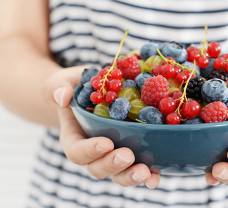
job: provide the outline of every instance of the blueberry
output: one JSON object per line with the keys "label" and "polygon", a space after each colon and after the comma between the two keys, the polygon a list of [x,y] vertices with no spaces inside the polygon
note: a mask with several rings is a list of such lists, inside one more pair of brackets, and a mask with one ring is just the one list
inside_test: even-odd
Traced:
{"label": "blueberry", "polygon": [[87,83],[86,82],[90,81],[90,80],[93,76],[97,75],[98,71],[95,67],[90,67],[92,68],[88,68],[84,69],[83,74],[82,72],[81,82],[80,80],[81,84]]}
{"label": "blueberry", "polygon": [[152,75],[148,73],[142,73],[138,75],[135,79],[136,84],[139,89],[141,89],[146,79],[150,78],[151,76],[152,78]]}
{"label": "blueberry", "polygon": [[192,120],[187,120],[182,124],[199,124],[203,123],[202,119],[197,117],[198,118],[190,119]]}
{"label": "blueberry", "polygon": [[79,93],[77,97],[77,101],[79,105],[85,108],[92,105],[91,101],[90,100],[90,96],[93,91],[93,89],[90,83],[91,82],[86,82],[83,87]]}
{"label": "blueberry", "polygon": [[223,80],[215,78],[210,80],[209,80],[204,83],[201,89],[201,92],[203,100],[209,103],[211,102],[218,101],[226,102],[228,100],[227,97],[227,89],[226,84]]}
{"label": "blueberry", "polygon": [[156,108],[149,106],[145,107],[139,112],[139,119],[147,123],[152,124],[162,124],[163,122],[163,116],[161,112]]}
{"label": "blueberry", "polygon": [[182,63],[186,61],[187,57],[187,52],[186,50],[182,45],[175,42],[166,42],[168,43],[163,43],[161,46],[161,53],[166,57],[170,57],[174,58],[177,62]]}
{"label": "blueberry", "polygon": [[210,59],[209,62],[209,64],[207,68],[203,69],[201,69],[201,73],[200,71],[201,76],[207,79],[211,76],[210,75],[214,69],[213,67],[214,63],[214,60],[216,59]]}
{"label": "blueberry", "polygon": [[123,87],[126,88],[136,87],[136,84],[134,80],[127,79],[129,80],[125,80],[123,84]]}
{"label": "blueberry", "polygon": [[156,55],[157,53],[158,45],[157,43],[149,42],[142,46],[140,53],[140,54],[142,58],[143,59],[145,60],[152,56]]}
{"label": "blueberry", "polygon": [[117,98],[113,104],[111,106],[109,111],[110,115],[110,117],[116,120],[125,120],[127,117],[128,113],[130,110],[131,106],[129,102],[126,98]]}
{"label": "blueberry", "polygon": [[185,61],[187,62],[185,62],[181,65],[188,67],[186,68],[194,69],[195,70],[195,74],[198,76],[200,76],[200,68],[198,66],[191,62]]}

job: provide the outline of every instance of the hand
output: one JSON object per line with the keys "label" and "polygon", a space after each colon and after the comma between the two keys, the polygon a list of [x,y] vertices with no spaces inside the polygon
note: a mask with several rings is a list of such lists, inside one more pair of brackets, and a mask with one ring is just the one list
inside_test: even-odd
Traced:
{"label": "hand", "polygon": [[[213,185],[218,185],[220,183],[228,184],[228,162],[222,162],[215,164],[212,169],[212,172],[207,174],[206,177],[208,184]],[[228,158],[228,153],[227,156]]]}
{"label": "hand", "polygon": [[133,164],[135,160],[133,152],[129,149],[124,147],[118,149],[114,149],[114,144],[110,139],[103,137],[98,137],[86,139],[84,133],[75,118],[69,106],[69,104],[73,94],[73,89],[79,81],[82,70],[77,67],[72,68],[67,70],[63,70],[56,73],[48,80],[48,87],[54,101],[57,103],[60,122],[60,140],[68,159],[74,163],[80,165],[86,165],[90,173],[98,179],[109,177],[115,182],[123,186],[130,186],[144,183],[149,188],[155,188],[159,183],[160,175],[155,173],[152,173],[145,164]]}

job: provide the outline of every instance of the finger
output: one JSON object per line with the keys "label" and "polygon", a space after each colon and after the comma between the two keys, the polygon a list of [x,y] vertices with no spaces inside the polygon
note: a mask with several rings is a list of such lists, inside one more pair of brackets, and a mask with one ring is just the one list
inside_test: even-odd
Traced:
{"label": "finger", "polygon": [[207,173],[206,176],[206,180],[208,184],[214,186],[219,184],[218,180],[216,178],[215,179],[211,173]]}
{"label": "finger", "polygon": [[159,185],[160,181],[160,175],[156,173],[152,173],[151,177],[145,181],[145,183],[146,187],[150,189],[154,189]]}
{"label": "finger", "polygon": [[228,163],[224,162],[220,162],[222,163],[218,163],[213,166],[212,173],[213,177],[214,177],[219,181],[223,183],[228,183]]}
{"label": "finger", "polygon": [[129,149],[124,147],[125,148],[120,148],[115,150],[108,154],[104,157],[88,165],[88,169],[91,173],[94,176],[99,179],[101,179],[110,176],[115,175],[132,165],[135,159],[134,156],[133,152]]}
{"label": "finger", "polygon": [[73,96],[73,87],[69,85],[67,85],[56,89],[53,93],[53,97],[55,102],[60,106],[58,107],[67,107],[70,103],[71,100]]}
{"label": "finger", "polygon": [[120,184],[122,186],[131,186],[143,183],[145,180],[150,178],[151,177],[151,173],[148,167],[144,164],[136,164],[129,168],[116,175],[112,177],[113,182]]}
{"label": "finger", "polygon": [[114,149],[114,145],[112,141],[110,139],[102,137],[98,137],[87,139],[81,139],[73,137],[71,138],[64,138],[62,142],[64,150],[68,159],[72,161],[74,163],[80,165],[85,165],[90,163],[102,157],[106,154]]}

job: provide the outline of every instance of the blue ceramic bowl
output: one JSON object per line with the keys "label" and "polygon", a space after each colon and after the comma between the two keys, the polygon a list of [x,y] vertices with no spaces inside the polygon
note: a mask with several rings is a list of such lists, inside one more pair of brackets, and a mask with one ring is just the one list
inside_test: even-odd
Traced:
{"label": "blue ceramic bowl", "polygon": [[111,139],[114,143],[116,148],[121,147],[129,147],[134,152],[136,159],[136,163],[141,162],[146,164],[150,167],[158,168],[163,175],[199,175],[209,171],[213,164],[219,161],[226,161],[226,153],[228,149],[228,122],[208,124],[186,125],[155,125],[113,120],[100,117],[88,112],[79,106],[75,100],[72,103],[72,109],[83,130],[84,130],[89,137],[98,136],[105,136]]}

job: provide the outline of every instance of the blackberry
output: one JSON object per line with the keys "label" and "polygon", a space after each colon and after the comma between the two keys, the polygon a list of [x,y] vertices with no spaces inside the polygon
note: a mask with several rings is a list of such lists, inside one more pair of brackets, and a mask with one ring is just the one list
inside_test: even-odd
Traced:
{"label": "blackberry", "polygon": [[209,78],[211,79],[216,78],[223,80],[223,81],[227,81],[228,79],[228,74],[225,72],[214,71],[210,74]]}
{"label": "blackberry", "polygon": [[196,77],[192,79],[189,82],[187,89],[187,97],[197,99],[201,99],[201,90],[202,86],[205,82],[206,80],[202,77]]}

